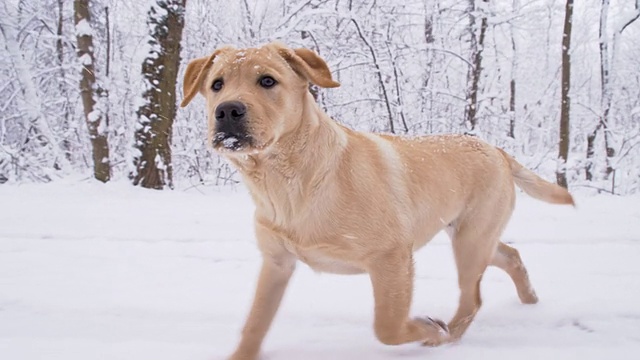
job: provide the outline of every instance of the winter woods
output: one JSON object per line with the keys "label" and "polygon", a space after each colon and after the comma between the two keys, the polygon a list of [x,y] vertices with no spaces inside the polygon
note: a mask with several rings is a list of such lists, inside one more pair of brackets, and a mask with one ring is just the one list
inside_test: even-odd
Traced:
{"label": "winter woods", "polygon": [[584,187],[621,194],[640,192],[640,20],[640,0],[592,0],[575,2],[568,0],[493,0],[380,2],[337,0],[275,0],[234,2],[210,0],[152,0],[133,2],[113,0],[6,0],[0,7],[0,172],[0,182],[50,181],[81,172],[102,181],[128,176],[134,184],[152,188],[171,187],[173,182],[225,184],[238,181],[230,167],[207,148],[204,107],[198,106],[177,110],[185,61],[208,54],[220,45],[251,46],[278,39],[292,46],[312,48],[327,60],[342,87],[329,90],[312,89],[322,107],[338,121],[358,129],[416,135],[448,132],[473,133],[515,155],[522,162],[551,179],[555,178],[571,187]]}

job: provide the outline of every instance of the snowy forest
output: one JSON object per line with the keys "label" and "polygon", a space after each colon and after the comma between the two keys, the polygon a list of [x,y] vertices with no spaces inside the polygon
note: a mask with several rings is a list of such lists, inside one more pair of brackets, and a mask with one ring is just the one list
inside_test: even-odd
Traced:
{"label": "snowy forest", "polygon": [[291,46],[312,48],[326,60],[341,87],[334,89],[310,89],[323,109],[338,122],[359,130],[415,135],[443,133],[472,133],[514,155],[519,161],[545,177],[569,188],[619,194],[640,193],[640,0],[425,0],[387,1],[317,0],[157,0],[135,1],[111,0],[2,0],[0,14],[0,183],[48,182],[78,174],[105,182],[123,178],[135,185],[157,189],[172,188],[177,184],[232,184],[240,181],[233,168],[207,147],[205,113],[202,98],[186,109],[176,107],[182,97],[182,77],[188,60],[207,55],[222,44],[250,48],[277,39]]}

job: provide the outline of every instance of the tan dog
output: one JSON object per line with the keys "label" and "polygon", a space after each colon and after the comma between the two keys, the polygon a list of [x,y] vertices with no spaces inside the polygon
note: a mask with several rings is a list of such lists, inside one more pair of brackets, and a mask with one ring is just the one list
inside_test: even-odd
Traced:
{"label": "tan dog", "polygon": [[[366,273],[370,275],[375,297],[375,334],[381,342],[392,345],[414,342],[435,345],[459,339],[471,323],[481,304],[479,284],[488,265],[497,266],[510,274],[522,303],[534,303],[538,300],[517,251],[499,240],[512,212],[515,199],[514,182],[531,196],[550,203],[573,204],[572,196],[564,189],[541,179],[504,152],[473,137],[457,135],[431,136],[409,138],[356,132],[338,124],[321,111],[308,90],[309,82],[325,88],[338,86],[324,61],[309,49],[290,49],[277,42],[261,47],[241,50],[228,47],[217,50],[210,56],[190,61],[185,74],[183,108],[199,91],[206,99],[211,144],[238,168],[256,204],[255,223],[258,245],[263,255],[263,263],[254,301],[243,331],[242,339],[232,359],[256,359],[298,259],[318,271],[346,274]],[[412,252],[424,246],[440,230],[446,230],[451,238],[458,270],[460,294],[459,308],[448,326],[438,319],[409,317],[414,276]]]}

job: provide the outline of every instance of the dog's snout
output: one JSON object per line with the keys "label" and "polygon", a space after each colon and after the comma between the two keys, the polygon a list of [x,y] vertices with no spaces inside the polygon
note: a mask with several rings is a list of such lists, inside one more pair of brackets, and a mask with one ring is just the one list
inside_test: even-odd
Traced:
{"label": "dog's snout", "polygon": [[213,146],[220,146],[228,150],[236,151],[243,148],[251,143],[251,138],[248,132],[246,114],[247,110],[246,105],[238,101],[227,101],[218,105],[215,110],[215,119],[216,117],[215,132],[213,138]]}
{"label": "dog's snout", "polygon": [[216,109],[215,114],[217,121],[237,121],[243,119],[245,115],[246,111],[246,106],[242,103],[238,101],[230,101],[219,104]]}

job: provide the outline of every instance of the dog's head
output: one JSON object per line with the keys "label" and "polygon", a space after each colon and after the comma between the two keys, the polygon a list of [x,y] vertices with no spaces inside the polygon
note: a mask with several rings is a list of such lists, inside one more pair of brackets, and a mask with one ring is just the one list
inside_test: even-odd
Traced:
{"label": "dog's head", "polygon": [[279,43],[272,43],[259,48],[237,49],[230,47],[220,48],[209,56],[190,61],[185,72],[184,83],[184,99],[180,106],[185,107],[198,92],[205,97],[207,106],[210,144],[218,151],[233,154],[244,154],[261,152],[277,141],[281,136],[297,126],[303,119],[303,111],[307,97],[309,82],[325,88],[340,86],[332,78],[326,63],[314,52],[305,48],[291,49]]}

